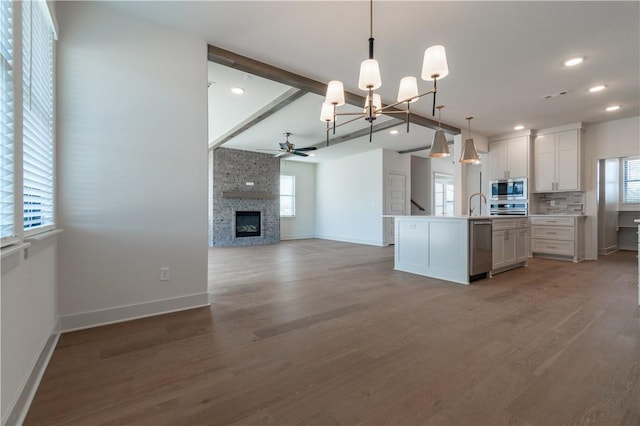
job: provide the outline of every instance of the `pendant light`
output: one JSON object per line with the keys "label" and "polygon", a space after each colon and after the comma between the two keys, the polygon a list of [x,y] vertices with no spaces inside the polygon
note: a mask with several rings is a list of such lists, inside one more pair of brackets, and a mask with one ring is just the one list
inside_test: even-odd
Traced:
{"label": "pendant light", "polygon": [[441,109],[445,107],[442,104],[436,107],[438,110],[438,125],[439,129],[436,131],[429,156],[432,158],[440,158],[447,157],[450,155],[446,138],[444,131],[440,127],[440,123]]}
{"label": "pendant light", "polygon": [[470,121],[475,117],[466,117],[466,120],[468,120],[468,132],[469,138],[465,140],[461,156],[459,162],[466,164],[479,164],[480,160],[473,140],[471,136],[470,125]]}

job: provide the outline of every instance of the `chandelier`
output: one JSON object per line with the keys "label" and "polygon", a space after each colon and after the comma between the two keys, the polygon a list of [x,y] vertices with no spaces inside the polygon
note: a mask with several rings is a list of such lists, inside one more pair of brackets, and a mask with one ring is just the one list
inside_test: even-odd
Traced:
{"label": "chandelier", "polygon": [[[342,82],[337,80],[329,81],[325,99],[322,106],[320,120],[326,122],[327,142],[328,147],[330,130],[332,127],[334,136],[336,128],[362,118],[369,122],[370,126],[369,137],[369,142],[372,142],[373,128],[373,123],[380,114],[405,114],[407,133],[409,132],[409,126],[410,104],[416,101],[423,96],[433,93],[433,102],[432,115],[435,117],[437,85],[437,80],[446,77],[449,72],[446,57],[445,48],[440,45],[431,46],[425,51],[421,76],[424,81],[433,80],[433,89],[419,94],[416,76],[408,76],[401,79],[396,103],[383,106],[380,95],[373,92],[382,86],[382,82],[378,62],[374,57],[373,18],[373,0],[370,0],[370,22],[369,57],[361,63],[358,85],[359,89],[368,91],[363,112],[337,112],[337,107],[345,104],[344,86]],[[336,125],[338,116],[355,116],[355,117]],[[405,111],[397,107],[407,104]]]}

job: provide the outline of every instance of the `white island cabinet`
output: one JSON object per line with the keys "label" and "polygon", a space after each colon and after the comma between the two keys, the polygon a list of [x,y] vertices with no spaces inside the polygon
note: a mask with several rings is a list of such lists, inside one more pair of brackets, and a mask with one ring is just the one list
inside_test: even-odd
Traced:
{"label": "white island cabinet", "polygon": [[394,269],[463,284],[470,284],[469,251],[469,217],[427,216],[395,216],[395,262]]}

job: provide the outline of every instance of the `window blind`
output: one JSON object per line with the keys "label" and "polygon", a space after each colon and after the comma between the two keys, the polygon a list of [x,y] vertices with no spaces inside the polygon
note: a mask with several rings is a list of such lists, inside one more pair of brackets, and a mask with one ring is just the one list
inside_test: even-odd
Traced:
{"label": "window blind", "polygon": [[0,150],[0,238],[2,247],[16,240],[15,216],[14,139],[14,100],[13,77],[13,13],[12,2],[7,0],[1,0],[0,5],[0,64],[1,68],[0,83],[2,87],[0,109],[0,128],[2,132],[2,142]]}
{"label": "window blind", "polygon": [[54,227],[54,151],[53,128],[53,30],[45,2],[22,2],[23,55],[23,215],[25,235],[41,232]]}
{"label": "window blind", "polygon": [[623,203],[640,203],[640,158],[623,159]]}

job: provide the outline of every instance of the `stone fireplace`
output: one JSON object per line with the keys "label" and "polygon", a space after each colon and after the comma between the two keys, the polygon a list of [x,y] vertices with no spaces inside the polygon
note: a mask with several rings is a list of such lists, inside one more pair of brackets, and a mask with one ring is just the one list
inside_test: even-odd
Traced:
{"label": "stone fireplace", "polygon": [[209,246],[243,246],[279,243],[280,239],[280,214],[279,197],[280,159],[270,154],[245,151],[226,148],[218,148],[210,152],[210,172],[212,177],[209,190],[210,197],[209,214],[210,223],[209,234]]}

